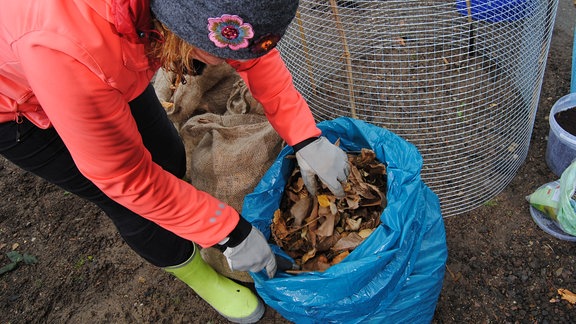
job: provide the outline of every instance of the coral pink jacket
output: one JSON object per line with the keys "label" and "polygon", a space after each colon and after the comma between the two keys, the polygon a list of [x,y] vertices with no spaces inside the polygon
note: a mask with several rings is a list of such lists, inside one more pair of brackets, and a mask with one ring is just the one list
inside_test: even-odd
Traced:
{"label": "coral pink jacket", "polygon": [[[168,173],[152,161],[149,153],[144,147],[127,103],[137,97],[148,85],[154,71],[145,54],[145,48],[136,31],[144,30],[149,23],[148,0],[0,0],[0,118],[0,122],[17,121],[24,116],[40,128],[54,127],[64,141],[81,172],[111,198],[124,206],[181,236],[204,246],[210,246],[222,240],[237,225],[238,215],[231,207]],[[255,98],[262,102],[271,123],[280,135],[290,145],[320,133],[305,102],[294,88],[290,75],[276,50],[262,58],[245,62],[230,62],[247,82]]]}

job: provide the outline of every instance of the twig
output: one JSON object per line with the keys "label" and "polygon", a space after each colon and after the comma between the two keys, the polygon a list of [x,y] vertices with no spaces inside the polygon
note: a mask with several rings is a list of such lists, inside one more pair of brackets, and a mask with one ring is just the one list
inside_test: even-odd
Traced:
{"label": "twig", "polygon": [[456,282],[462,277],[461,273],[458,273],[458,275],[456,275],[449,269],[448,265],[446,265],[446,269],[447,269],[451,276],[454,281],[455,282]]}
{"label": "twig", "polygon": [[294,228],[288,231],[284,238],[288,237],[288,236],[293,234],[304,228],[321,218],[323,216],[319,216],[315,218],[314,218],[306,223],[296,228]]}
{"label": "twig", "polygon": [[296,275],[297,274],[308,273],[312,271],[313,270],[286,270],[285,272],[288,274],[292,274]]}

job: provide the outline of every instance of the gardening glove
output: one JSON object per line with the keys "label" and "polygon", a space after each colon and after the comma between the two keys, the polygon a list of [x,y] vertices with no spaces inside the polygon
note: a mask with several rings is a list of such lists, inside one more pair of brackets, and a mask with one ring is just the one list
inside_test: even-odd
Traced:
{"label": "gardening glove", "polygon": [[253,226],[241,216],[239,222],[230,235],[219,243],[218,246],[226,258],[231,270],[236,271],[244,271],[259,272],[265,268],[269,278],[273,278],[277,270],[277,266],[275,257],[263,234],[258,229]]}
{"label": "gardening glove", "polygon": [[347,154],[337,146],[333,144],[325,137],[318,137],[309,139],[297,144],[293,147],[295,151],[298,164],[299,165],[303,181],[308,191],[315,196],[317,185],[315,174],[321,180],[336,197],[342,198],[346,195],[341,183],[347,180],[350,170]]}

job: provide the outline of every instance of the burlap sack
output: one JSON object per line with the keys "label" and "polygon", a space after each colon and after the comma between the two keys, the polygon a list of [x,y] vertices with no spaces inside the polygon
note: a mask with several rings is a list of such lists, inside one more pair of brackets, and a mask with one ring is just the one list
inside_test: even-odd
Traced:
{"label": "burlap sack", "polygon": [[247,283],[253,283],[253,279],[248,272],[240,271],[232,271],[229,266],[226,259],[222,253],[216,248],[211,247],[209,248],[204,248],[200,250],[201,255],[204,261],[207,263],[220,274],[228,278]]}
{"label": "burlap sack", "polygon": [[227,107],[227,103],[235,84],[240,78],[233,68],[226,64],[222,64],[213,66],[207,65],[202,74],[198,76],[185,76],[186,83],[175,83],[175,74],[161,69],[155,74],[153,85],[156,93],[167,112],[168,116],[178,129],[191,117],[205,113],[225,114]]}
{"label": "burlap sack", "polygon": [[282,141],[263,115],[250,114],[220,115],[208,113],[190,118],[182,127],[181,133],[186,149],[188,158],[187,165],[187,177],[196,188],[207,192],[230,205],[237,210],[241,211],[244,196],[251,192],[279,153],[282,145]]}
{"label": "burlap sack", "polygon": [[227,110],[225,114],[255,114],[264,115],[264,111],[262,106],[257,100],[253,98],[248,88],[242,79],[240,79],[235,82],[233,86],[226,104]]}

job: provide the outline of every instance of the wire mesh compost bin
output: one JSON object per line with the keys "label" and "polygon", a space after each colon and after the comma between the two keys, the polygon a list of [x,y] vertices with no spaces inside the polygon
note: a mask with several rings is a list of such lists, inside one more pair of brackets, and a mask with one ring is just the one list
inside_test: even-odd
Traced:
{"label": "wire mesh compost bin", "polygon": [[436,0],[372,1],[302,0],[296,17],[280,44],[281,53],[293,75],[296,86],[308,101],[317,120],[325,120],[343,116],[358,118],[389,129],[416,145],[424,158],[423,181],[439,195],[444,217],[469,211],[494,197],[509,184],[527,155],[557,8],[558,0]]}

